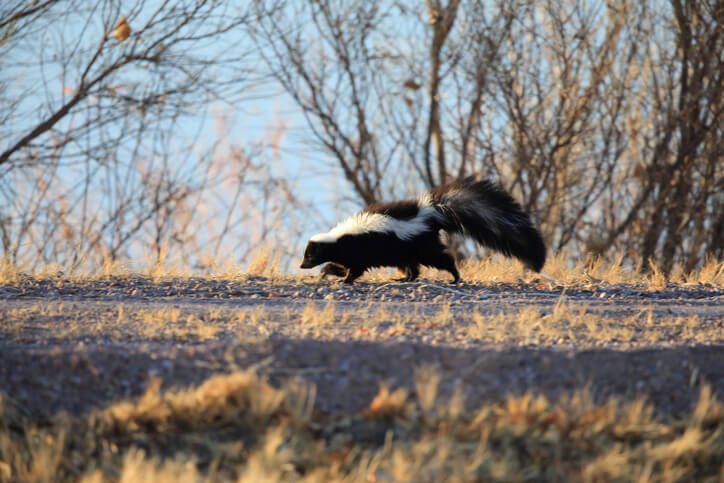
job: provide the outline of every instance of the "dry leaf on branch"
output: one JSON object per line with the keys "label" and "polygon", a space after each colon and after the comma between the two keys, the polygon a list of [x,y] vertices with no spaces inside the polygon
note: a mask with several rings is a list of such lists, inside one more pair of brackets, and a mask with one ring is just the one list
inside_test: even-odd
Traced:
{"label": "dry leaf on branch", "polygon": [[126,19],[126,16],[122,16],[118,21],[116,27],[113,32],[113,36],[120,42],[124,41],[130,36],[131,32],[131,28]]}
{"label": "dry leaf on branch", "polygon": [[418,90],[423,85],[413,80],[415,79],[409,79],[402,85],[406,88],[414,90]]}

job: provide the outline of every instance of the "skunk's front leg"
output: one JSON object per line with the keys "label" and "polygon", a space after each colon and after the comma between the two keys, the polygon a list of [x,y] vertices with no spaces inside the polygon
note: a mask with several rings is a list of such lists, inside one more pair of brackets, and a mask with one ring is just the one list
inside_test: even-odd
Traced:
{"label": "skunk's front leg", "polygon": [[[401,282],[410,282],[416,280],[419,275],[419,265],[410,265],[404,267],[405,277],[394,279]],[[400,269],[404,269],[401,266]]]}
{"label": "skunk's front leg", "polygon": [[348,271],[347,268],[340,264],[334,262],[330,262],[323,267],[320,273],[320,278],[325,279],[329,275],[337,277],[345,277]]}

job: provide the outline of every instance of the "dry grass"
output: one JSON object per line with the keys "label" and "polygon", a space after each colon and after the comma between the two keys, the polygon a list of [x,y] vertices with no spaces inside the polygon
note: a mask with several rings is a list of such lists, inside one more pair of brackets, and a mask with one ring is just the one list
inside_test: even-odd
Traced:
{"label": "dry grass", "polygon": [[[4,481],[218,481],[426,481],[521,480],[578,481],[689,481],[724,477],[724,407],[704,385],[697,405],[689,415],[668,422],[657,419],[644,401],[594,403],[585,389],[555,401],[531,394],[507,398],[471,411],[463,411],[458,395],[445,400],[437,395],[437,376],[431,368],[419,368],[415,394],[382,386],[365,411],[346,415],[343,422],[314,413],[312,405],[314,390],[296,381],[276,390],[251,371],[214,376],[198,387],[159,392],[159,380],[151,384],[146,393],[137,399],[114,403],[107,408],[77,419],[60,416],[42,427],[3,412],[0,418],[0,475]],[[385,438],[370,441],[365,435],[382,430]]]}
{"label": "dry grass", "polygon": [[281,261],[281,256],[278,254],[274,254],[274,251],[269,247],[256,251],[250,259],[247,270],[247,273],[251,275],[264,276],[274,276],[279,275],[279,268]]}
{"label": "dry grass", "polygon": [[220,330],[233,330],[247,317],[247,313],[224,311],[216,308],[194,311],[183,311],[177,307],[171,306],[156,308],[140,308],[130,304],[116,303],[104,308],[92,308],[82,309],[68,302],[40,302],[32,305],[0,309],[0,317],[4,321],[0,328],[0,337],[17,341],[38,341],[38,330],[42,330],[45,341],[67,341],[80,340],[90,337],[102,337],[105,341],[144,340],[156,340],[161,339],[172,340],[201,341],[214,338]]}
{"label": "dry grass", "polygon": [[328,302],[320,311],[315,303],[310,301],[307,304],[301,316],[301,320],[303,324],[313,324],[319,326],[325,326],[334,322],[335,318],[335,305],[333,301]]}
{"label": "dry grass", "polygon": [[[623,256],[616,259],[592,258],[576,258],[567,253],[560,253],[549,257],[541,276],[527,269],[518,261],[495,255],[479,260],[468,260],[460,266],[463,281],[487,283],[514,283],[522,281],[536,281],[549,285],[600,284],[636,284],[651,290],[664,288],[668,282],[690,285],[701,284],[724,288],[724,260],[707,259],[702,266],[687,274],[677,265],[667,279],[654,264],[650,272],[641,271],[641,264],[634,266],[623,266]],[[230,256],[223,262],[208,256],[202,256],[206,270],[193,269],[181,260],[167,260],[164,248],[156,258],[148,257],[141,273],[155,281],[199,275],[215,279],[232,280],[244,280],[251,276],[261,276],[280,281],[293,279],[292,275],[280,272],[281,257],[269,247],[254,252],[246,268],[238,264]],[[106,277],[124,277],[134,275],[128,264],[120,261],[105,260],[101,267],[84,270],[78,268],[70,269],[51,265],[32,272],[32,277],[38,279],[58,278],[72,280],[94,279]],[[4,259],[0,263],[0,285],[14,285],[31,272]],[[362,279],[373,282],[389,282],[400,274],[393,269],[385,268],[369,271]],[[448,273],[422,267],[422,277],[448,282],[450,278]]]}
{"label": "dry grass", "polygon": [[[462,281],[489,284],[527,282],[535,281],[548,286],[567,286],[581,284],[628,284],[641,286],[648,290],[659,290],[665,288],[667,283],[678,283],[688,285],[705,284],[720,288],[724,286],[724,260],[707,259],[704,265],[688,273],[684,272],[680,266],[675,266],[667,279],[653,262],[652,270],[647,272],[642,270],[642,262],[635,266],[627,266],[623,264],[623,256],[616,259],[573,257],[570,253],[562,252],[548,258],[541,275],[526,269],[521,262],[495,254],[480,260],[470,259],[462,263],[460,269]],[[400,274],[393,269],[383,268],[368,272],[362,279],[374,282],[389,282]],[[421,267],[421,277],[447,282],[451,279],[447,272]]]}
{"label": "dry grass", "polygon": [[[479,261],[469,261],[463,264],[461,273],[464,280],[488,283],[512,282],[541,279],[545,282],[564,285],[597,283],[612,284],[639,284],[650,290],[665,288],[667,282],[687,284],[707,284],[717,287],[724,287],[724,260],[718,261],[711,258],[707,259],[703,266],[689,273],[684,273],[680,266],[675,267],[670,277],[665,278],[660,270],[653,264],[650,272],[641,271],[641,264],[633,267],[623,265],[623,257],[611,260],[599,258],[576,259],[565,252],[549,257],[544,268],[542,277],[525,269],[521,263],[499,256],[492,256]],[[546,276],[553,278],[550,281]]]}
{"label": "dry grass", "polygon": [[13,285],[17,283],[22,268],[18,266],[10,261],[7,257],[3,257],[0,261],[0,282],[4,285]]}
{"label": "dry grass", "polygon": [[578,347],[630,347],[668,345],[673,339],[679,344],[721,344],[724,324],[716,315],[681,314],[658,311],[654,299],[649,305],[639,304],[638,308],[609,313],[592,299],[577,300],[564,294],[543,304],[494,307],[488,304],[465,305],[442,297],[441,302],[425,305],[413,304],[386,305],[373,302],[348,306],[333,301],[309,301],[301,308],[286,306],[273,310],[264,304],[239,308],[232,306],[216,307],[179,306],[169,303],[146,306],[120,302],[90,305],[53,301],[0,307],[0,337],[18,342],[44,340],[49,342],[86,340],[90,337],[109,342],[156,340],[183,342],[195,342],[227,337],[247,337],[266,336],[273,332],[293,338],[301,336],[322,340],[349,339],[376,341],[423,338],[424,342],[439,336],[446,340],[469,344],[477,341],[505,345],[545,345],[574,344]]}
{"label": "dry grass", "polygon": [[668,343],[675,338],[678,344],[721,344],[724,331],[724,323],[715,317],[703,318],[697,315],[683,316],[655,312],[655,306],[635,312],[626,317],[612,316],[589,307],[584,303],[574,303],[561,296],[550,311],[529,307],[513,312],[483,313],[479,311],[473,312],[466,325],[456,324],[467,328],[469,337],[500,343],[538,344],[544,345],[571,344],[586,347],[611,346],[655,346]]}
{"label": "dry grass", "polygon": [[[504,311],[490,312],[484,304],[478,307],[455,306],[446,300],[422,315],[417,306],[410,310],[395,310],[379,305],[345,309],[336,308],[333,301],[325,303],[308,302],[301,315],[289,311],[282,319],[294,324],[299,320],[306,329],[305,334],[320,339],[352,338],[373,341],[415,337],[424,334],[429,338],[444,330],[452,339],[510,345],[543,345],[574,344],[578,347],[630,347],[667,345],[674,338],[678,344],[706,345],[723,343],[724,323],[715,316],[703,317],[696,314],[685,316],[656,311],[653,304],[647,308],[631,311],[630,315],[623,317],[618,314],[609,314],[584,302],[570,300],[564,295],[557,299],[550,309],[528,306],[508,308]],[[279,327],[280,333],[286,333],[285,327]],[[257,314],[261,321],[265,318],[263,314]]]}

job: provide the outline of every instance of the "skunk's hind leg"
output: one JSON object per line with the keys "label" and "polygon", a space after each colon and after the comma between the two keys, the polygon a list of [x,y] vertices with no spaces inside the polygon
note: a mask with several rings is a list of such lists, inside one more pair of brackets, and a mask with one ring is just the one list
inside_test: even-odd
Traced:
{"label": "skunk's hind leg", "polygon": [[403,267],[399,267],[400,269],[404,269],[405,275],[403,278],[394,279],[401,282],[410,282],[416,280],[419,275],[419,265],[415,264],[414,265],[410,265]]}
{"label": "skunk's hind leg", "polygon": [[460,280],[460,276],[455,264],[453,256],[444,250],[439,250],[441,251],[434,252],[427,255],[422,263],[427,266],[447,271],[454,277],[453,283],[458,283]]}
{"label": "skunk's hind leg", "polygon": [[346,278],[344,279],[344,283],[351,284],[358,278],[363,274],[366,268],[356,267],[349,267]]}

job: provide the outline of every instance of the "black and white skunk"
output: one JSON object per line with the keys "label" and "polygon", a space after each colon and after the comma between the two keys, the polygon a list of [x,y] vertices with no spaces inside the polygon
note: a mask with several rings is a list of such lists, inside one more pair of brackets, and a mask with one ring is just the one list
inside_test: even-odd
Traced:
{"label": "black and white skunk", "polygon": [[471,177],[435,188],[417,199],[374,204],[343,221],[327,233],[314,235],[307,244],[301,268],[311,268],[326,262],[332,262],[323,268],[322,275],[346,275],[345,282],[352,283],[369,268],[381,266],[394,266],[404,271],[406,275],[402,280],[411,281],[418,277],[420,265],[446,270],[454,277],[454,282],[458,282],[460,278],[454,259],[440,239],[440,229],[450,233],[459,233],[472,238],[482,245],[519,259],[538,273],[545,263],[546,250],[542,237],[520,205],[501,187],[487,180],[476,180]]}

